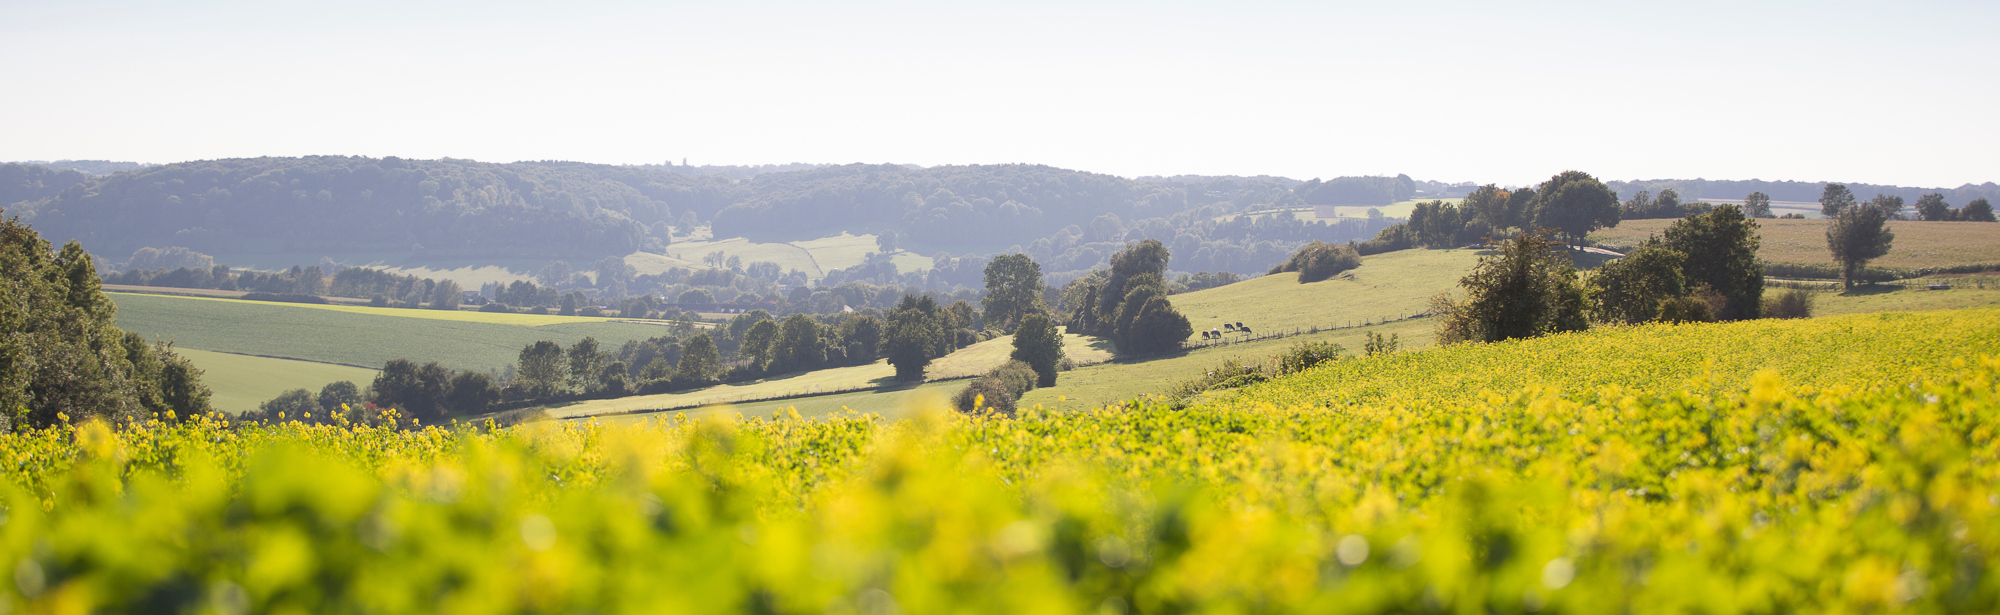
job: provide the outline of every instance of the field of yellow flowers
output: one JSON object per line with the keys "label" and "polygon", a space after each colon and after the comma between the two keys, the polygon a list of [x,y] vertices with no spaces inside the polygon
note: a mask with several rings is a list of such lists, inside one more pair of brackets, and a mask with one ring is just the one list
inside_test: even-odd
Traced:
{"label": "field of yellow flowers", "polygon": [[1993,612],[2000,607],[2000,443],[1998,311],[1977,311],[1630,329],[1349,360],[1184,407],[1143,400],[1089,411],[971,419],[936,411],[893,422],[858,415],[817,420],[679,420],[618,426],[579,423],[414,431],[290,424],[232,429],[204,420],[113,429],[97,425],[0,435],[0,612],[443,612],[1070,613],[1249,612]]}

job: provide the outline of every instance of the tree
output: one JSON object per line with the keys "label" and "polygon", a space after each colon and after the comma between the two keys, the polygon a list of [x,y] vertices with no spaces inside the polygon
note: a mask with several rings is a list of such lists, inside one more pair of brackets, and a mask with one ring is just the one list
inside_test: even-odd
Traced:
{"label": "tree", "polygon": [[713,295],[706,290],[697,288],[685,291],[680,294],[677,299],[677,303],[681,305],[696,304],[710,304],[715,303],[715,299]]}
{"label": "tree", "polygon": [[463,290],[455,281],[443,280],[436,284],[430,299],[430,308],[440,310],[456,310],[463,300]]}
{"label": "tree", "polygon": [[826,361],[826,352],[821,340],[820,325],[810,317],[802,314],[795,314],[788,317],[781,323],[771,352],[773,371],[806,371],[822,367]]}
{"label": "tree", "polygon": [[519,356],[515,382],[528,391],[531,397],[543,397],[555,394],[563,388],[566,374],[563,348],[553,341],[541,340],[524,347]]}
{"label": "tree", "polygon": [[285,419],[304,419],[310,412],[321,409],[315,402],[311,393],[304,389],[295,389],[281,393],[277,397],[259,404],[258,411],[273,420],[277,420],[281,417]]}
{"label": "tree", "polygon": [[891,254],[897,251],[899,244],[899,237],[895,230],[883,230],[877,237],[878,249],[881,254]]}
{"label": "tree", "polygon": [[1690,216],[1671,225],[1664,233],[1664,247],[1684,254],[1682,273],[1691,290],[1703,289],[1726,298],[1726,303],[1712,316],[1724,320],[1758,319],[1762,313],[1764,283],[1762,266],[1757,257],[1760,244],[1757,223],[1745,217],[1740,209],[1732,205],[1726,205],[1706,213]]}
{"label": "tree", "polygon": [[93,259],[73,240],[57,251],[34,230],[13,218],[0,219],[0,429],[52,426],[64,421],[79,422],[95,419],[125,422],[149,417],[175,422],[211,412],[208,389],[200,384],[200,371],[165,343],[148,344],[143,337],[114,327],[116,307],[102,292]]}
{"label": "tree", "polygon": [[1520,226],[1509,206],[1510,192],[1498,188],[1493,184],[1489,184],[1476,189],[1466,197],[1459,207],[1462,213],[1474,221],[1483,222],[1490,228],[1499,229]]}
{"label": "tree", "polygon": [[701,386],[713,381],[715,374],[719,373],[721,365],[720,355],[714,342],[708,333],[696,334],[686,345],[674,376],[676,384],[683,387]]}
{"label": "tree", "polygon": [[1483,257],[1471,273],[1459,281],[1468,295],[1462,300],[1454,301],[1441,295],[1433,300],[1433,310],[1441,315],[1438,338],[1444,343],[1471,341],[1489,342],[1538,336],[1556,332],[1584,330],[1588,327],[1584,302],[1585,293],[1573,264],[1555,249],[1562,245],[1543,233],[1523,235],[1502,243],[1500,255]]}
{"label": "tree", "polygon": [[986,293],[981,301],[986,323],[999,326],[1004,330],[1011,330],[1024,315],[1045,309],[1042,300],[1043,279],[1040,265],[1024,253],[997,255],[984,269]]}
{"label": "tree", "polygon": [[1594,319],[1601,322],[1633,324],[1659,320],[1662,302],[1684,296],[1689,292],[1681,270],[1687,258],[1685,254],[1654,244],[1642,247],[1599,267],[1588,279],[1592,300],[1592,312]]}
{"label": "tree", "polygon": [[445,410],[445,416],[472,416],[485,413],[494,402],[498,401],[501,392],[486,373],[468,370],[460,372],[452,378],[442,405]]}
{"label": "tree", "polygon": [[1845,210],[1857,206],[1857,200],[1853,193],[1843,184],[1829,183],[1824,187],[1819,202],[1822,206],[1822,216],[1826,218],[1833,218]]}
{"label": "tree", "polygon": [[930,297],[906,295],[896,309],[890,314],[885,338],[882,346],[889,363],[895,367],[898,378],[907,381],[921,380],[929,362],[949,351],[939,352],[948,345],[942,311]]}
{"label": "tree", "polygon": [[560,308],[558,314],[565,316],[575,316],[581,307],[581,303],[576,293],[569,293],[562,296]]}
{"label": "tree", "polygon": [[1987,198],[1978,198],[1967,204],[1958,214],[1957,218],[1964,221],[1985,222],[1996,222],[1995,212]]}
{"label": "tree", "polygon": [[1847,207],[1832,218],[1827,229],[1827,243],[1832,256],[1842,268],[1844,288],[1852,289],[1857,274],[1869,261],[1887,254],[1891,247],[1895,235],[1887,228],[1887,214],[1883,209],[1875,207]]}
{"label": "tree", "polygon": [[1956,219],[1956,214],[1946,202],[1944,196],[1940,193],[1933,192],[1920,197],[1914,205],[1920,219],[1926,221],[1949,221]]}
{"label": "tree", "polygon": [[1361,266],[1360,255],[1353,246],[1346,244],[1330,244],[1319,241],[1313,241],[1294,254],[1288,261],[1277,266],[1270,270],[1267,275],[1289,272],[1299,272],[1298,282],[1303,284],[1326,280],[1340,273]]}
{"label": "tree", "polygon": [[865,364],[873,362],[879,355],[881,342],[884,335],[884,323],[874,316],[862,315],[852,315],[841,324],[840,338],[844,341],[849,362],[855,364]]}
{"label": "tree", "polygon": [[778,336],[779,328],[774,320],[765,319],[755,321],[745,333],[738,355],[749,360],[753,366],[761,369],[771,363],[773,346]]}
{"label": "tree", "polygon": [[1537,226],[1556,230],[1573,244],[1580,244],[1591,230],[1617,225],[1619,221],[1618,201],[1614,192],[1589,174],[1578,171],[1566,171],[1551,178],[1536,189],[1537,199],[1535,206],[1534,222]]}
{"label": "tree", "polygon": [[1752,192],[1744,198],[1743,212],[1750,218],[1774,218],[1775,216],[1770,206],[1771,198],[1763,192]]}
{"label": "tree", "polygon": [[1134,352],[1145,354],[1173,351],[1179,349],[1182,342],[1192,335],[1193,329],[1188,319],[1173,308],[1166,296],[1156,296],[1146,300],[1124,335],[1120,338],[1122,347]]}
{"label": "tree", "polygon": [[568,385],[571,390],[580,391],[588,391],[594,383],[604,361],[604,356],[597,339],[587,336],[573,344],[567,353],[568,363]]}
{"label": "tree", "polygon": [[1055,386],[1057,380],[1057,370],[1064,357],[1063,336],[1052,319],[1044,312],[1034,312],[1024,315],[1014,333],[1013,348],[1010,358],[1027,364],[1035,371],[1039,387]]}
{"label": "tree", "polygon": [[1162,277],[1171,258],[1170,250],[1156,239],[1145,239],[1128,245],[1110,258],[1111,269],[1103,290],[1096,294],[1097,306],[1093,316],[1097,329],[1085,333],[1109,336],[1115,335],[1109,327],[1115,326],[1111,317],[1117,313],[1121,303],[1128,293],[1127,284],[1131,277],[1147,273]]}
{"label": "tree", "polygon": [[317,401],[323,411],[330,413],[341,412],[343,405],[357,404],[362,400],[359,389],[356,384],[350,381],[338,381],[325,385],[318,394]]}
{"label": "tree", "polygon": [[1901,213],[1905,205],[1903,197],[1883,194],[1879,194],[1866,203],[1868,207],[1881,210],[1885,215],[1885,219],[1896,220],[1906,219]]}

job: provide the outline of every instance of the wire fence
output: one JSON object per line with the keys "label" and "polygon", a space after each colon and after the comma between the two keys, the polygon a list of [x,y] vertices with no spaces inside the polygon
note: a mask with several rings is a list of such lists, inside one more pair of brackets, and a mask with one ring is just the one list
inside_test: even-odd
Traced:
{"label": "wire fence", "polygon": [[1197,331],[1195,336],[1182,343],[1181,348],[1187,350],[1216,346],[1223,346],[1260,341],[1286,338],[1332,331],[1362,328],[1433,317],[1429,311],[1413,314],[1407,314],[1392,318],[1386,317],[1341,323],[1334,323],[1327,326],[1294,327],[1268,331],[1260,331],[1253,327],[1241,329],[1211,329],[1210,332],[1219,333],[1218,337],[1205,337],[1201,331]]}

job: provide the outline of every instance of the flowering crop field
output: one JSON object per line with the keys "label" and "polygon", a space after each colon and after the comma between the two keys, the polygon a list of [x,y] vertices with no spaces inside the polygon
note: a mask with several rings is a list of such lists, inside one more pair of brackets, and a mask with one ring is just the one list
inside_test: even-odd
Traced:
{"label": "flowering crop field", "polygon": [[[892,422],[869,416],[526,425],[512,428],[403,431],[289,424],[230,430],[206,421],[116,428],[94,425],[0,435],[0,609],[23,612],[454,612],[1063,613],[1250,612],[1991,612],[2000,607],[2000,575],[1988,575],[2000,545],[2000,362],[1993,354],[1994,309],[1927,314],[1622,329],[1489,346],[1458,346],[1343,362],[1182,408],[1143,400],[1086,411],[972,419],[935,411]],[[1582,372],[1552,365],[1617,357],[1616,346],[1645,357]]]}

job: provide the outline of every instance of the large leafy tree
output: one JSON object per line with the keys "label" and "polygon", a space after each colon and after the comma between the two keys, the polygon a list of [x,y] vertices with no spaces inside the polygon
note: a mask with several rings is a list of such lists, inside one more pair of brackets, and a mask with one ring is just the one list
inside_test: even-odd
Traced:
{"label": "large leafy tree", "polygon": [[1459,281],[1467,296],[1461,300],[1452,300],[1441,295],[1433,300],[1433,310],[1441,315],[1439,338],[1444,343],[1471,341],[1490,342],[1586,329],[1585,293],[1572,262],[1555,250],[1562,245],[1543,233],[1533,233],[1502,242],[1500,254],[1482,258],[1474,270]]}
{"label": "large leafy tree", "polygon": [[1887,226],[1888,216],[1887,211],[1877,207],[1847,207],[1833,216],[1827,228],[1827,243],[1832,256],[1842,268],[1844,287],[1850,289],[1854,286],[1856,275],[1869,261],[1887,254],[1893,244],[1894,234]]}
{"label": "large leafy tree", "polygon": [[896,370],[898,378],[907,381],[921,380],[929,363],[949,352],[950,342],[946,325],[948,318],[932,298],[925,296],[905,295],[895,310],[891,312],[882,346],[888,361]]}
{"label": "large leafy tree", "polygon": [[564,361],[564,351],[560,345],[552,341],[542,340],[524,347],[519,355],[516,382],[528,391],[529,397],[540,397],[553,394],[562,389],[566,380],[567,370]]}
{"label": "large leafy tree", "polygon": [[1776,217],[1770,206],[1771,197],[1760,191],[1748,194],[1744,200],[1743,210],[1745,215],[1752,218],[1772,218]]}
{"label": "large leafy tree", "polygon": [[707,332],[693,336],[685,346],[674,376],[676,385],[682,387],[702,386],[711,383],[721,368],[721,356],[715,343]]}
{"label": "large leafy tree", "polygon": [[1691,216],[1673,224],[1664,233],[1664,246],[1685,255],[1681,272],[1692,289],[1706,289],[1727,299],[1717,317],[1724,320],[1754,319],[1761,316],[1764,283],[1762,266],[1757,257],[1760,244],[1757,223],[1747,218],[1739,207],[1726,205],[1707,213]]}
{"label": "large leafy tree", "polygon": [[1056,385],[1058,367],[1064,357],[1063,338],[1054,321],[1043,312],[1034,312],[1023,317],[1014,333],[1013,348],[1010,358],[1025,363],[1031,367],[1036,374],[1039,387],[1047,387]]}
{"label": "large leafy tree", "polygon": [[1942,194],[1935,192],[1921,196],[1914,205],[1920,219],[1926,221],[1949,221],[1955,219],[1956,213],[1949,206]]}
{"label": "large leafy tree", "polygon": [[0,221],[0,428],[49,425],[98,418],[121,421],[151,417],[166,420],[184,419],[211,412],[208,389],[200,384],[200,371],[164,343],[148,345],[142,337],[114,327],[115,307],[101,291],[92,258],[73,240],[57,252],[31,228],[10,217]]}
{"label": "large leafy tree", "polygon": [[1662,303],[1684,296],[1689,292],[1681,270],[1687,257],[1681,253],[1656,244],[1641,247],[1596,269],[1589,278],[1594,319],[1601,322],[1632,324],[1654,321],[1660,319]]}
{"label": "large leafy tree", "polygon": [[772,350],[772,371],[800,371],[816,369],[824,366],[827,358],[821,332],[822,327],[810,317],[802,314],[795,314],[784,319],[780,325]]}
{"label": "large leafy tree", "polygon": [[568,367],[568,387],[573,390],[582,391],[593,387],[605,361],[605,355],[598,341],[591,337],[587,336],[573,344],[567,353]]}
{"label": "large leafy tree", "polygon": [[1858,202],[1851,190],[1843,184],[1829,183],[1823,189],[1819,202],[1822,206],[1822,216],[1826,218],[1833,218],[1845,210],[1856,206]]}
{"label": "large leafy tree", "polygon": [[983,269],[986,293],[981,302],[986,324],[1011,330],[1024,315],[1045,309],[1042,303],[1042,273],[1040,265],[1027,255],[1017,253],[997,256]]}
{"label": "large leafy tree", "polygon": [[1616,193],[1592,176],[1580,171],[1566,171],[1553,177],[1536,188],[1537,201],[1535,205],[1534,223],[1538,226],[1555,230],[1572,243],[1581,243],[1589,231],[1616,225],[1619,221],[1619,211]]}
{"label": "large leafy tree", "polygon": [[1965,221],[1986,222],[1996,222],[1994,211],[1988,199],[1980,198],[1972,201],[1959,211],[1957,218]]}

